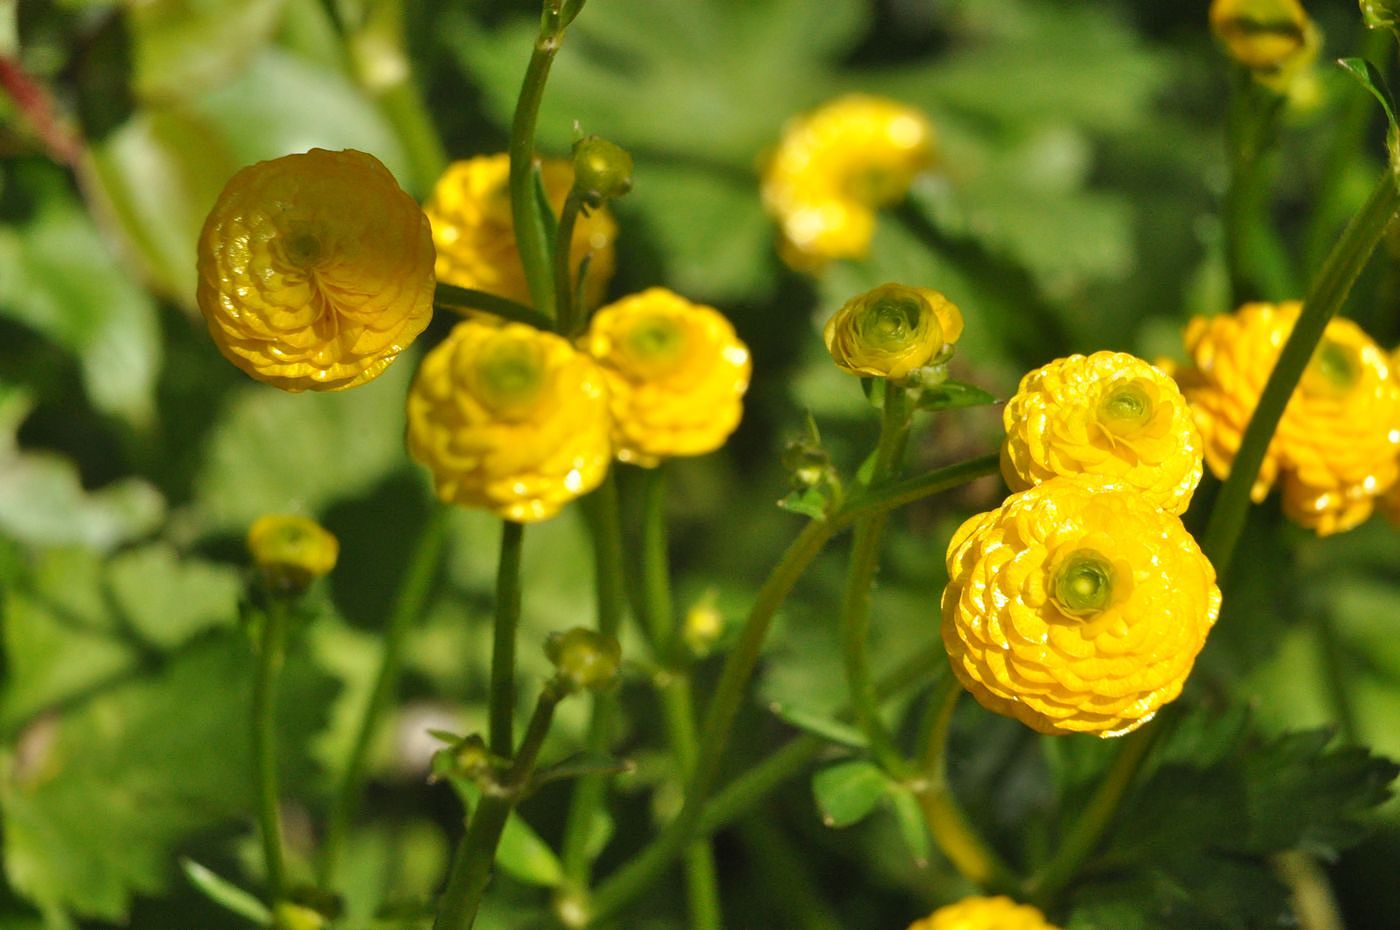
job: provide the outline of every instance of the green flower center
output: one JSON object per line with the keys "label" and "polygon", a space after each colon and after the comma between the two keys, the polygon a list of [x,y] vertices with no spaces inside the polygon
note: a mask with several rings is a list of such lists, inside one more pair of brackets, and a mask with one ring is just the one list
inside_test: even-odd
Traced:
{"label": "green flower center", "polygon": [[311,230],[303,229],[296,229],[286,239],[285,251],[289,261],[298,266],[305,267],[314,265],[322,255],[322,243],[319,237]]}
{"label": "green flower center", "polygon": [[859,318],[857,329],[861,341],[865,346],[879,351],[896,352],[907,347],[919,338],[921,327],[929,310],[926,302],[916,294],[877,297]]}
{"label": "green flower center", "polygon": [[1143,385],[1134,381],[1113,386],[1101,399],[1098,410],[1100,422],[1110,432],[1119,436],[1127,436],[1135,434],[1151,420],[1155,411],[1155,403]]}
{"label": "green flower center", "polygon": [[675,319],[665,315],[649,315],[637,320],[626,332],[621,341],[621,348],[635,373],[647,377],[659,376],[674,370],[686,357],[688,346],[687,332]]}
{"label": "green flower center", "polygon": [[1081,549],[1072,553],[1062,562],[1053,579],[1051,596],[1060,611],[1075,618],[1089,618],[1103,611],[1111,602],[1115,578],[1113,566],[1109,559],[1093,549]]}
{"label": "green flower center", "polygon": [[1361,362],[1354,348],[1330,340],[1324,340],[1314,354],[1307,371],[1309,387],[1335,393],[1342,393],[1354,387],[1361,375]]}
{"label": "green flower center", "polygon": [[527,412],[535,405],[546,385],[545,359],[539,347],[528,341],[515,339],[503,339],[487,347],[478,360],[476,369],[475,392],[482,403],[501,416],[514,416]]}

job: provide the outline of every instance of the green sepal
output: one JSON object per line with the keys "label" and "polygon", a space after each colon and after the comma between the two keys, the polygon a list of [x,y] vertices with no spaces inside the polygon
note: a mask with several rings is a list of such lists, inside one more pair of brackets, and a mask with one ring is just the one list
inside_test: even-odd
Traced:
{"label": "green sepal", "polygon": [[1394,100],[1382,73],[1367,59],[1352,57],[1338,60],[1338,65],[1350,75],[1380,103],[1388,121],[1387,148],[1392,171],[1400,173],[1400,124],[1397,120]]}
{"label": "green sepal", "polygon": [[829,513],[831,501],[827,493],[819,486],[800,490],[794,490],[778,501],[778,506],[787,511],[807,516],[813,519],[824,519]]}
{"label": "green sepal", "polygon": [[868,747],[868,741],[865,735],[857,728],[849,724],[793,706],[774,701],[769,706],[770,711],[790,725],[807,733],[836,744],[850,748],[863,750]]}
{"label": "green sepal", "polygon": [[932,411],[990,405],[998,403],[998,399],[993,395],[975,386],[955,381],[948,380],[936,386],[928,387],[919,393],[916,403],[918,410]]}
{"label": "green sepal", "polygon": [[192,886],[211,901],[221,907],[260,926],[269,926],[272,921],[272,914],[265,904],[252,894],[192,859],[181,857],[180,867]]}
{"label": "green sepal", "polygon": [[872,813],[880,801],[890,793],[893,784],[879,767],[867,760],[851,760],[835,764],[816,773],[812,781],[813,795],[825,825],[834,828],[847,827],[860,821]]}

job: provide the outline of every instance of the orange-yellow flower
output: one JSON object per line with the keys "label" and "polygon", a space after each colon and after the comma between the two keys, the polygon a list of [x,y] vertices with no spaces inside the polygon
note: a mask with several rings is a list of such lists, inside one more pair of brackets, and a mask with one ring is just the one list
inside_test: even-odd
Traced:
{"label": "orange-yellow flower", "polygon": [[824,341],[838,367],[851,374],[900,381],[930,362],[957,342],[963,330],[963,319],[959,308],[938,291],[890,283],[882,285],[849,300],[825,324],[823,332]]}
{"label": "orange-yellow flower", "polygon": [[1133,355],[1104,351],[1088,356],[1076,355],[1050,363],[1027,374],[1002,413],[1007,436],[1002,448],[1002,472],[1011,490],[1023,490],[1057,475],[1092,474],[1118,479],[1136,488],[1160,507],[1183,514],[1202,475],[1202,441],[1186,401],[1174,382],[1161,371]]}
{"label": "orange-yellow flower", "polygon": [[667,457],[699,455],[719,448],[738,425],[751,370],[750,354],[727,319],[714,308],[695,304],[664,288],[653,288],[606,306],[597,312],[581,344],[605,371],[610,391],[614,438],[619,460],[650,467]]}
{"label": "orange-yellow flower", "polygon": [[260,517],[251,525],[247,538],[247,546],[255,564],[264,577],[276,587],[291,590],[305,589],[312,581],[329,573],[335,566],[339,552],[338,539],[313,520],[305,516],[269,514]]}
{"label": "orange-yellow flower", "polygon": [[[444,283],[485,291],[529,305],[530,295],[515,238],[508,185],[510,160],[505,153],[453,162],[438,181],[424,209],[431,222],[433,240],[437,250],[437,277]],[[615,266],[614,243],[618,232],[616,223],[607,208],[599,208],[578,216],[572,239],[570,256],[575,276],[585,258],[589,260],[584,286],[585,304],[595,307],[602,299]],[[540,163],[541,181],[555,213],[561,210],[574,181],[574,169],[570,161],[547,159]]]}
{"label": "orange-yellow flower", "polygon": [[950,580],[942,597],[942,637],[955,675],[982,705],[1045,733],[1088,732],[1105,737],[1121,735],[1141,726],[1178,694],[1218,614],[1221,599],[1213,568],[1175,515],[1163,510],[1128,484],[1094,476],[1056,477],[1011,496],[996,510],[971,517],[955,533],[946,557]]}
{"label": "orange-yellow flower", "polygon": [[1047,921],[1042,913],[1032,906],[1019,904],[1004,896],[991,897],[971,897],[939,909],[929,916],[910,925],[909,930],[1059,930]]}
{"label": "orange-yellow flower", "polygon": [[933,163],[934,133],[926,117],[918,111],[888,99],[851,93],[791,121],[764,166],[762,192],[765,208],[780,224],[780,254],[795,269],[815,271],[831,259],[864,257],[874,233],[875,210],[904,198],[914,178]]}
{"label": "orange-yellow flower", "polygon": [[612,457],[606,387],[602,370],[561,337],[518,324],[496,325],[476,319],[462,322],[425,357],[408,397],[408,446],[411,456],[431,470],[436,492],[442,501],[484,508],[515,522],[534,522],[553,516],[565,503],[595,488],[604,479]]}
{"label": "orange-yellow flower", "polygon": [[[1285,410],[1252,490],[1253,500],[1262,501],[1276,480],[1281,483],[1285,513],[1321,536],[1350,529],[1372,514],[1377,498],[1400,479],[1400,383],[1392,377],[1388,356],[1351,320],[1332,319],[1313,358]],[[1204,440],[1206,462],[1218,477],[1226,477],[1262,391],[1301,309],[1298,301],[1280,304],[1248,303],[1235,313],[1191,320],[1186,331],[1186,345],[1194,365],[1177,374]]]}
{"label": "orange-yellow flower", "polygon": [[230,179],[206,220],[199,241],[197,298],[213,339],[227,359],[253,377],[289,391],[344,389],[376,378],[422,331],[432,315],[434,250],[425,216],[377,159],[362,152],[314,149],[245,167]]}

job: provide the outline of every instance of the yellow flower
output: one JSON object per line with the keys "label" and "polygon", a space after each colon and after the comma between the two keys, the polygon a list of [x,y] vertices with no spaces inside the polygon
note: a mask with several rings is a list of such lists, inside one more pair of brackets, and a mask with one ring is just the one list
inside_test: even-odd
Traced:
{"label": "yellow flower", "polygon": [[1320,45],[1320,36],[1315,25],[1297,0],[1214,0],[1209,13],[1211,28],[1230,56],[1253,73],[1259,81],[1281,93],[1286,92],[1295,77],[1315,61]]}
{"label": "yellow flower", "polygon": [[376,378],[423,330],[431,318],[434,287],[432,241],[424,214],[377,159],[362,152],[313,150],[245,167],[230,179],[204,224],[198,245],[198,301],[213,339],[227,359],[253,377],[289,391],[345,389]]}
{"label": "yellow flower", "polygon": [[[432,195],[425,206],[437,251],[437,279],[452,285],[486,291],[527,305],[532,303],[516,243],[508,188],[509,158],[505,153],[453,162],[437,182]],[[571,242],[571,261],[575,275],[583,259],[590,259],[584,286],[585,304],[595,306],[601,301],[615,266],[614,245],[618,225],[606,208],[598,208],[578,217]],[[556,213],[561,210],[574,181],[574,169],[569,161],[549,159],[540,162],[541,179],[548,198]]]}
{"label": "yellow flower", "polygon": [[874,209],[902,200],[915,177],[933,163],[934,131],[922,113],[892,100],[852,93],[792,120],[764,166],[762,188],[764,207],[780,224],[780,254],[794,269],[815,271],[831,259],[864,257],[874,232]]}
{"label": "yellow flower", "polygon": [[436,493],[443,501],[487,508],[503,518],[519,522],[534,522],[553,516],[565,503],[595,488],[604,478],[612,456],[606,387],[601,369],[560,337],[519,324],[496,325],[476,319],[462,322],[425,357],[408,396],[408,447],[410,455],[432,471]]}
{"label": "yellow flower", "polygon": [[[1252,490],[1253,500],[1262,501],[1275,481],[1281,481],[1285,513],[1321,536],[1350,529],[1370,516],[1377,498],[1400,479],[1400,382],[1393,378],[1386,354],[1351,320],[1332,319],[1313,358],[1285,410]],[[1301,304],[1290,302],[1281,304],[1248,303],[1234,314],[1192,319],[1186,330],[1186,345],[1195,367],[1182,370],[1177,376],[1204,440],[1206,463],[1219,478],[1227,477],[1243,435],[1281,350],[1299,315]]]}
{"label": "yellow flower", "polygon": [[942,597],[942,636],[956,676],[982,705],[1045,733],[1091,732],[1104,737],[1122,735],[1142,725],[1178,694],[1218,614],[1221,598],[1213,568],[1176,516],[1161,509],[1129,485],[1096,476],[1056,477],[1009,497],[997,510],[971,517],[955,533],[946,557],[950,580]]}
{"label": "yellow flower", "polygon": [[1002,448],[1002,472],[1011,490],[1023,490],[1057,475],[1091,474],[1114,478],[1134,487],[1159,506],[1178,514],[1185,511],[1202,474],[1202,441],[1185,399],[1171,378],[1143,360],[1124,353],[1099,352],[1087,357],[1076,355],[1053,362],[1026,375],[1002,414],[1007,435]]}
{"label": "yellow flower", "polygon": [[599,309],[581,343],[605,371],[610,392],[614,440],[619,460],[649,467],[666,457],[699,455],[719,448],[739,423],[751,369],[750,354],[727,319],[713,308],[692,303],[664,288],[652,288]]}
{"label": "yellow flower", "polygon": [[929,916],[912,924],[907,930],[1059,930],[1047,922],[1043,914],[1032,906],[1019,904],[1004,896],[991,897],[971,897],[939,909]]}
{"label": "yellow flower", "polygon": [[275,587],[288,590],[303,590],[314,580],[327,574],[335,567],[340,547],[336,538],[310,518],[292,515],[265,515],[258,518],[250,528],[247,538],[247,546],[255,564],[265,579]]}
{"label": "yellow flower", "polygon": [[963,319],[958,307],[938,291],[895,284],[885,284],[852,298],[826,322],[823,333],[824,340],[838,367],[851,374],[900,380],[932,361],[947,347],[956,343],[963,330]]}

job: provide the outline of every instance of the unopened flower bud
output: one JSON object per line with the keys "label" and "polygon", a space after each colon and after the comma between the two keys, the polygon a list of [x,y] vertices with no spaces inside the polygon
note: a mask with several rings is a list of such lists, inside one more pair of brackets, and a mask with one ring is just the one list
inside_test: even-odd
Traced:
{"label": "unopened flower bud", "polygon": [[575,177],[575,189],[582,194],[594,205],[602,201],[621,197],[631,190],[633,162],[629,153],[619,146],[598,136],[589,136],[575,143],[573,150]]}
{"label": "unopened flower bud", "polygon": [[247,546],[259,573],[270,588],[281,593],[301,593],[316,579],[329,573],[335,566],[339,549],[338,540],[313,520],[304,516],[281,515],[264,515],[255,521],[248,533]]}
{"label": "unopened flower bud", "polygon": [[492,757],[485,743],[478,734],[471,734],[434,753],[432,760],[429,781],[434,782],[443,778],[458,777],[475,780],[491,769]]}
{"label": "unopened flower bud", "polygon": [[682,634],[685,644],[694,655],[702,657],[708,654],[722,637],[726,628],[724,615],[714,606],[714,591],[709,591],[685,613]]}
{"label": "unopened flower bud", "polygon": [[275,906],[274,917],[274,930],[321,930],[325,925],[326,921],[323,915],[312,909],[288,902],[280,902]]}
{"label": "unopened flower bud", "polygon": [[616,639],[582,627],[576,627],[563,632],[551,634],[545,645],[546,654],[557,670],[559,680],[568,687],[575,689],[603,690],[610,685],[617,676],[621,659],[620,646]]}
{"label": "unopened flower bud", "polygon": [[1360,0],[1360,7],[1363,16],[1369,28],[1395,28],[1400,27],[1400,0]]}
{"label": "unopened flower bud", "polygon": [[1211,28],[1230,56],[1253,73],[1256,79],[1280,93],[1287,92],[1291,83],[1316,57],[1320,42],[1318,31],[1298,0],[1214,0],[1209,13]]}

